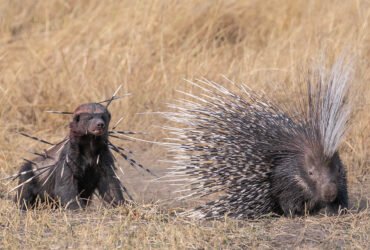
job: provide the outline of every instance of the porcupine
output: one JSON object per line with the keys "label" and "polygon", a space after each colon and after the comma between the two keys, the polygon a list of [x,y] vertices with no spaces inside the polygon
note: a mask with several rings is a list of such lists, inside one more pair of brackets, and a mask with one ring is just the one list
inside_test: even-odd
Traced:
{"label": "porcupine", "polygon": [[[126,194],[130,200],[132,198],[127,190],[121,182],[116,172],[115,160],[111,150],[118,153],[134,167],[138,167],[143,169],[150,173],[152,172],[145,168],[134,160],[128,157],[125,149],[115,145],[108,140],[109,136],[117,137],[123,134],[131,134],[135,132],[107,130],[111,119],[111,115],[106,106],[98,103],[87,103],[79,106],[73,113],[73,118],[69,125],[70,129],[69,136],[65,139],[51,148],[32,161],[27,160],[21,167],[19,173],[13,177],[19,178],[19,185],[12,190],[18,190],[14,198],[21,209],[26,209],[34,207],[39,202],[51,201],[53,205],[61,206],[70,209],[84,208],[96,190],[104,201],[114,206],[124,204],[126,200],[122,194]],[[108,101],[113,101],[114,97]]]}
{"label": "porcupine", "polygon": [[186,214],[199,218],[215,218],[227,215],[236,218],[255,218],[268,214],[295,216],[314,214],[324,208],[331,213],[337,213],[348,208],[348,201],[346,171],[338,152],[338,148],[348,126],[350,107],[348,100],[348,93],[351,71],[350,64],[345,64],[344,59],[340,59],[334,65],[328,75],[323,69],[314,72],[307,82],[307,107],[302,109],[297,113],[289,112],[273,102],[243,85],[238,86],[242,94],[237,94],[214,82],[206,80],[200,80],[190,83],[203,93],[196,95],[185,93],[189,98],[169,106],[176,111],[165,113],[165,117],[181,126],[167,128],[174,136],[168,145],[173,166],[167,176],[171,181],[183,183],[183,191],[191,192],[181,198],[201,197],[222,192],[221,198],[212,200],[192,210]]}

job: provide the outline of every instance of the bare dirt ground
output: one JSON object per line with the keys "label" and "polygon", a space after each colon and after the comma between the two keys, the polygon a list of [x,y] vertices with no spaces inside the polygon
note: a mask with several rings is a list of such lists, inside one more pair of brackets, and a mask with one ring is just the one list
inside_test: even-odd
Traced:
{"label": "bare dirt ground", "polygon": [[[166,104],[183,96],[175,90],[197,91],[184,83],[183,79],[207,78],[225,84],[224,76],[238,83],[246,83],[252,88],[265,93],[288,107],[300,99],[301,77],[307,73],[309,65],[324,53],[329,64],[343,51],[353,57],[355,64],[353,86],[355,102],[350,130],[340,150],[344,162],[347,167],[350,197],[352,209],[348,215],[331,217],[323,215],[295,218],[265,218],[258,220],[237,221],[227,218],[217,221],[200,221],[183,218],[177,213],[193,204],[172,202],[174,188],[164,183],[156,182],[149,176],[129,168],[125,162],[118,161],[125,169],[124,182],[135,197],[137,206],[109,209],[97,201],[86,210],[77,212],[43,209],[25,212],[18,211],[6,192],[15,184],[0,183],[0,249],[63,249],[67,248],[86,249],[109,249],[114,248],[137,249],[277,249],[370,249],[370,63],[370,2],[365,0],[347,1],[274,1],[202,1],[198,0],[184,1],[167,0],[143,1],[74,1],[70,0],[36,1],[0,1],[0,120],[2,127],[0,131],[0,177],[15,173],[24,158],[32,157],[27,151],[44,149],[43,145],[20,136],[15,132],[22,131],[56,142],[65,136],[69,117],[49,114],[44,110],[72,110],[81,103],[105,100],[122,83],[122,92],[133,95],[110,105],[114,123],[123,115],[121,129],[147,132],[138,138],[159,142],[167,135],[162,128],[167,122],[153,114],[141,114],[166,110]],[[160,175],[164,174],[166,165],[159,160],[166,158],[166,150],[156,144],[137,141],[128,142],[116,141],[121,145],[134,150],[136,159]]]}

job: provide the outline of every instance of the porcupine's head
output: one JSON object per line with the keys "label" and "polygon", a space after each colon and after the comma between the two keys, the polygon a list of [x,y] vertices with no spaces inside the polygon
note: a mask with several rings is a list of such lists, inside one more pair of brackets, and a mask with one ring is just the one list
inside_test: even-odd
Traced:
{"label": "porcupine's head", "polygon": [[313,199],[325,203],[330,203],[334,201],[337,197],[338,193],[338,187],[344,170],[337,152],[331,157],[322,157],[324,154],[311,152],[308,149],[305,153],[302,166],[301,176],[310,187],[310,192],[312,193]]}
{"label": "porcupine's head", "polygon": [[303,215],[307,213],[314,214],[324,207],[328,207],[330,212],[337,213],[339,208],[346,208],[348,204],[346,177],[345,169],[340,159],[338,151],[330,157],[323,154],[318,144],[317,148],[304,146],[302,151],[296,155],[292,155],[279,162],[273,172],[273,195],[278,198],[279,210],[287,215]]}
{"label": "porcupine's head", "polygon": [[88,103],[80,105],[75,111],[74,110],[73,119],[70,124],[70,131],[71,135],[75,137],[90,136],[92,135],[96,137],[108,137],[108,129],[111,116],[109,112],[106,107],[100,104],[96,103]]}
{"label": "porcupine's head", "polygon": [[319,71],[308,82],[308,95],[307,110],[304,117],[299,120],[295,129],[290,131],[291,139],[286,135],[281,143],[282,152],[278,159],[277,167],[274,172],[274,188],[280,199],[280,205],[285,213],[302,214],[307,210],[311,212],[317,211],[323,207],[339,204],[342,208],[347,206],[347,191],[345,170],[339,156],[338,149],[348,125],[350,110],[347,98],[349,85],[350,65],[344,65],[340,59],[333,67],[330,73],[326,75],[323,71]]}

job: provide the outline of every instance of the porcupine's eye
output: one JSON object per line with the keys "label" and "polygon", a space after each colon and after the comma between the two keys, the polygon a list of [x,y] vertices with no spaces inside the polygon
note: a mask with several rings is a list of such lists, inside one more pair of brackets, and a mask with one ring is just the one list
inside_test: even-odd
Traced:
{"label": "porcupine's eye", "polygon": [[312,168],[308,170],[308,175],[311,176],[313,175],[313,171]]}

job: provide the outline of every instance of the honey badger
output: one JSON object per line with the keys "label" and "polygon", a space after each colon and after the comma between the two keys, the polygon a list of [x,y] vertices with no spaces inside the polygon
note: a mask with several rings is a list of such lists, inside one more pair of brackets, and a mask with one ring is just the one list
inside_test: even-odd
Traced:
{"label": "honey badger", "polygon": [[111,114],[106,107],[98,103],[87,103],[79,106],[73,113],[73,118],[69,125],[69,133],[68,137],[45,152],[45,156],[41,156],[31,161],[28,161],[21,166],[19,173],[19,182],[15,199],[21,209],[33,208],[37,202],[43,202],[50,200],[63,207],[70,209],[85,208],[96,189],[104,201],[115,206],[125,203],[123,194],[124,188],[117,176],[115,172],[116,168],[108,139],[108,129],[111,118]]}

